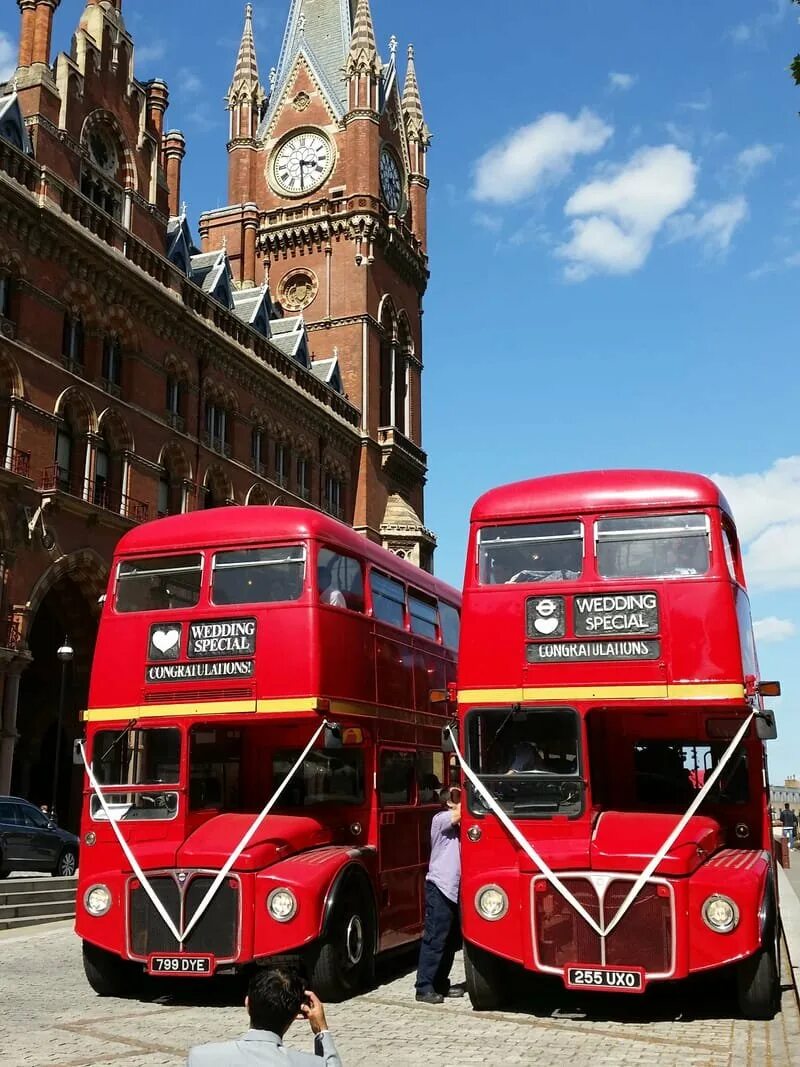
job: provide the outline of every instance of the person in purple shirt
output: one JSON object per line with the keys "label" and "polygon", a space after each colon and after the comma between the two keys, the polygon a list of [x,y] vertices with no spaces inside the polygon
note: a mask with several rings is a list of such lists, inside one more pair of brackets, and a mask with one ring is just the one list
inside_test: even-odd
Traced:
{"label": "person in purple shirt", "polygon": [[439,797],[443,809],[433,817],[431,828],[431,855],[425,883],[425,910],[424,929],[416,979],[416,1001],[429,1004],[440,1004],[447,997],[459,997],[464,995],[464,985],[451,985],[448,979],[455,954],[460,945],[459,894],[461,868],[459,830],[461,815],[460,789],[446,787],[440,790]]}

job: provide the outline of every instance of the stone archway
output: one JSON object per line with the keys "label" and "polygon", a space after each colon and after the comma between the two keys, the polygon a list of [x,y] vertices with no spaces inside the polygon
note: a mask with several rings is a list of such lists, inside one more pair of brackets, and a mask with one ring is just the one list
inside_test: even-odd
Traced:
{"label": "stone archway", "polygon": [[59,767],[59,786],[56,806],[60,825],[76,831],[79,823],[82,778],[81,770],[72,764],[72,741],[83,733],[79,715],[87,707],[90,670],[100,611],[99,598],[106,588],[108,567],[99,555],[87,550],[59,560],[38,582],[31,595],[25,637],[33,661],[21,677],[16,727],[18,732],[12,774],[12,792],[26,797],[37,804],[50,803],[54,768],[61,673],[56,651],[67,635],[74,650],[74,659],[68,667]]}

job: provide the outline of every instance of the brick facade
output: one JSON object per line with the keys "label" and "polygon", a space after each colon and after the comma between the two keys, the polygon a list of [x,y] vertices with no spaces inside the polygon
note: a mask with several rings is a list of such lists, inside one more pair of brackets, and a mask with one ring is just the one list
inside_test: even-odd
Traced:
{"label": "brick facade", "polygon": [[[332,115],[314,58],[301,50],[285,73],[277,105],[252,78],[255,54],[249,8],[231,99],[230,207],[201,216],[199,230],[208,257],[189,247],[184,262],[173,250],[192,241],[180,205],[181,166],[187,146],[182,134],[165,126],[169,95],[165,82],[138,83],[120,1],[87,4],[69,53],[49,62],[56,0],[20,0],[20,61],[14,83],[0,88],[0,754],[0,794],[13,790],[47,802],[53,768],[60,673],[55,651],[67,632],[76,657],[67,669],[60,813],[73,824],[81,776],[71,770],[70,742],[79,732],[99,608],[116,540],[133,524],[166,513],[227,504],[285,503],[324,508],[427,567],[435,540],[422,524],[426,457],[421,447],[421,300],[427,280],[424,223],[426,129],[412,144],[393,65],[370,59],[353,66],[348,91],[373,102]],[[276,148],[297,129],[322,129],[336,151],[333,169],[312,197],[279,197],[265,177]],[[381,151],[386,144],[403,167],[403,213],[388,211],[379,177]],[[270,306],[260,330],[241,309],[253,293],[252,306]],[[292,0],[289,29],[302,13],[303,0]],[[369,4],[360,0],[354,11],[356,32]],[[347,5],[350,0],[315,0],[316,7]]]}

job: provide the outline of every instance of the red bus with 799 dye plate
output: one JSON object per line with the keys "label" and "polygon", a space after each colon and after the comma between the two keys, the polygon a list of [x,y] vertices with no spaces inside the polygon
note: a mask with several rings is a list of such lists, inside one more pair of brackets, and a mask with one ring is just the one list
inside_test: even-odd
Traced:
{"label": "red bus with 799 dye plate", "polygon": [[603,471],[538,478],[492,490],[478,500],[471,514],[458,668],[458,743],[467,792],[462,815],[462,914],[468,992],[479,1010],[501,1007],[514,967],[561,977],[567,987],[641,993],[648,985],[730,965],[737,970],[739,1007],[748,1018],[771,1017],[779,1002],[779,928],[764,739],[775,736],[774,720],[762,700],[778,684],[760,682],[739,545],[731,509],[716,485],[702,476],[658,471]]}
{"label": "red bus with 799 dye plate", "polygon": [[83,757],[87,767],[81,825],[82,847],[76,923],[89,982],[100,995],[133,993],[146,974],[203,976],[232,972],[279,954],[305,956],[314,990],[331,999],[353,993],[370,981],[376,953],[409,943],[421,936],[430,818],[438,807],[437,792],[449,775],[440,746],[447,705],[437,698],[454,682],[460,599],[458,592],[330,518],[306,508],[230,507],[163,519],[132,530],[119,543],[103,610],[93,665]]}

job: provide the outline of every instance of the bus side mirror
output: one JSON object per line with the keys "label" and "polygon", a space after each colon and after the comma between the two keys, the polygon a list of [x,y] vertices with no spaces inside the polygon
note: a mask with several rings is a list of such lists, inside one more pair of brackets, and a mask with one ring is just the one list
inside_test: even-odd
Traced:
{"label": "bus side mirror", "polygon": [[458,727],[456,723],[452,723],[442,728],[442,751],[445,753],[455,753],[458,742]]}
{"label": "bus side mirror", "polygon": [[766,710],[756,715],[756,733],[758,738],[762,740],[773,740],[777,739],[777,727],[774,712]]}
{"label": "bus side mirror", "polygon": [[330,723],[325,726],[323,745],[325,749],[332,748],[339,748],[343,745],[341,726],[337,723]]}
{"label": "bus side mirror", "polygon": [[72,761],[75,766],[83,767],[84,764],[81,752],[81,747],[82,739],[76,739],[73,743],[73,750]]}

